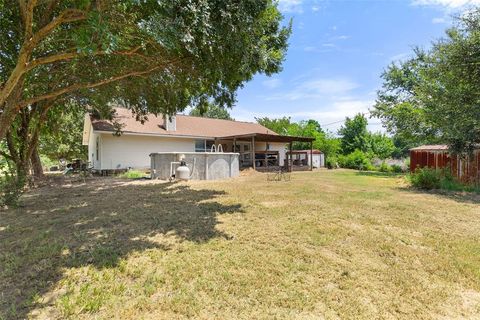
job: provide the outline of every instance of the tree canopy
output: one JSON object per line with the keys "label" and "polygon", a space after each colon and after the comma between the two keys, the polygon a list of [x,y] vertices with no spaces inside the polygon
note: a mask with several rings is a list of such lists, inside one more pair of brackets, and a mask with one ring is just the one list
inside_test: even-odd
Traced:
{"label": "tree canopy", "polygon": [[221,119],[230,120],[234,120],[226,108],[218,106],[214,104],[207,104],[206,109],[198,106],[195,108],[191,110],[189,114],[192,116],[197,116],[210,118]]}
{"label": "tree canopy", "polygon": [[371,114],[379,118],[390,132],[399,136],[403,141],[432,142],[446,142],[453,151],[459,153],[472,151],[480,142],[480,74],[478,70],[480,59],[480,9],[475,9],[457,18],[457,24],[446,31],[446,37],[435,41],[429,50],[415,49],[413,58],[398,64],[390,65],[383,75],[384,82],[382,90],[379,91],[376,104]]}
{"label": "tree canopy", "polygon": [[7,129],[21,110],[40,102],[70,98],[73,93],[82,103],[102,107],[113,101],[120,102],[142,116],[149,112],[171,114],[190,105],[202,105],[210,98],[222,106],[231,106],[235,99],[235,91],[259,71],[268,75],[280,71],[291,27],[280,25],[282,17],[273,1],[268,0],[227,2],[219,1],[200,1],[193,3],[176,0],[158,1],[113,0],[49,1],[0,1],[1,50],[0,64],[0,140],[5,137]]}
{"label": "tree canopy", "polygon": [[356,150],[359,150],[364,152],[368,151],[368,131],[367,129],[368,121],[364,114],[359,113],[352,118],[347,117],[343,126],[339,129],[338,133],[341,137],[341,149],[344,154],[349,154]]}

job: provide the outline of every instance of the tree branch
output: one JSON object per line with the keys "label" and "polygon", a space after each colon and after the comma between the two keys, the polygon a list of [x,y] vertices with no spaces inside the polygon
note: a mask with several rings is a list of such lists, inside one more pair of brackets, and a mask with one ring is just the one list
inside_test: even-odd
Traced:
{"label": "tree branch", "polygon": [[25,33],[25,39],[29,39],[32,37],[33,29],[33,23],[34,9],[37,4],[37,0],[29,0],[27,4],[24,12],[25,16],[24,15]]}
{"label": "tree branch", "polygon": [[[52,20],[52,21],[42,28],[30,38],[26,39],[22,45],[17,59],[17,63],[4,85],[1,87],[0,96],[0,106],[2,106],[13,90],[17,85],[20,79],[25,73],[27,70],[26,65],[27,67],[32,52],[37,44],[52,32],[58,26],[63,23],[78,21],[86,19],[86,14],[84,11],[76,9],[66,9],[57,17]],[[29,4],[36,3],[36,0],[32,0]],[[32,9],[32,19],[33,17],[33,7]]]}
{"label": "tree branch", "polygon": [[[110,53],[103,51],[99,51],[92,54],[87,55],[76,52],[67,52],[51,55],[33,60],[29,63],[27,65],[26,71],[29,71],[39,66],[60,61],[65,61],[73,59],[78,57],[85,56],[95,56],[112,54],[113,55],[123,55],[127,56],[138,55],[137,51],[143,47],[141,45],[130,50],[124,51],[114,51]],[[140,55],[142,57],[146,56]]]}
{"label": "tree branch", "polygon": [[140,71],[134,71],[106,79],[97,82],[84,84],[75,84],[53,92],[26,100],[17,106],[17,110],[21,109],[28,105],[47,99],[52,99],[64,94],[72,92],[81,89],[85,89],[98,87],[106,84],[124,79],[130,77],[139,76],[151,73],[161,68],[161,66],[156,66],[146,70]]}

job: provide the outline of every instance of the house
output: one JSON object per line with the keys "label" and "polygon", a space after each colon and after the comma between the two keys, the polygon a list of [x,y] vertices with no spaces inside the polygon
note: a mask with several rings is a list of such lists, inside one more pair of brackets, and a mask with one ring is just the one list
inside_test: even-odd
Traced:
{"label": "house", "polygon": [[421,146],[410,149],[410,171],[413,172],[418,168],[422,168],[427,167],[437,169],[444,169],[449,170],[453,177],[455,177],[461,181],[468,183],[480,183],[480,149],[475,150],[471,156],[468,155],[462,156],[451,154],[447,145],[423,145]]}
{"label": "house", "polygon": [[147,121],[143,124],[137,120],[130,110],[117,107],[115,121],[121,124],[121,134],[115,134],[117,131],[112,121],[95,119],[89,115],[85,116],[83,135],[83,145],[88,145],[88,161],[95,170],[114,170],[130,168],[144,169],[150,167],[150,161],[149,154],[161,152],[204,152],[217,151],[218,145],[225,152],[235,152],[240,154],[239,159],[239,167],[252,167],[258,170],[267,170],[289,165],[289,169],[296,170],[290,158],[288,158],[287,149],[291,149],[293,141],[312,142],[314,138],[284,136],[280,135],[257,123],[205,118],[185,115],[167,116],[161,116],[149,115]]}

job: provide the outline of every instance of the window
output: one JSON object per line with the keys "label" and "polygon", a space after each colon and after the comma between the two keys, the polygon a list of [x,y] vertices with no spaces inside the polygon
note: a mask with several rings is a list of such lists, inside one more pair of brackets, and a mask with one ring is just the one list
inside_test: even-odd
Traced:
{"label": "window", "polygon": [[212,140],[207,140],[206,143],[206,149],[205,151],[209,152],[214,144],[214,141]]}
{"label": "window", "polygon": [[195,152],[205,152],[206,148],[206,140],[196,140],[195,143]]}

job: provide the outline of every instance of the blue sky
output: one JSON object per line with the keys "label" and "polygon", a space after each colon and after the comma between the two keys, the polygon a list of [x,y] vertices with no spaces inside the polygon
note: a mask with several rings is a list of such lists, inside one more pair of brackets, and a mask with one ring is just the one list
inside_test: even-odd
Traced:
{"label": "blue sky", "polygon": [[[391,61],[396,61],[408,57],[414,46],[428,47],[433,40],[443,36],[445,29],[452,24],[452,15],[462,11],[470,4],[480,2],[480,0],[357,0],[335,0],[325,1],[280,0],[279,7],[287,21],[293,17],[293,30],[287,55],[282,72],[271,77],[258,75],[239,92],[237,105],[230,111],[235,120],[254,121],[254,117],[274,117],[291,116],[294,121],[305,119],[316,119],[323,125],[343,120],[347,116],[352,116],[359,112],[367,112],[375,100],[376,92],[381,86],[380,74]],[[377,119],[370,119],[369,130],[378,131],[382,129]],[[336,123],[324,127],[334,132],[340,127],[342,123]]]}

